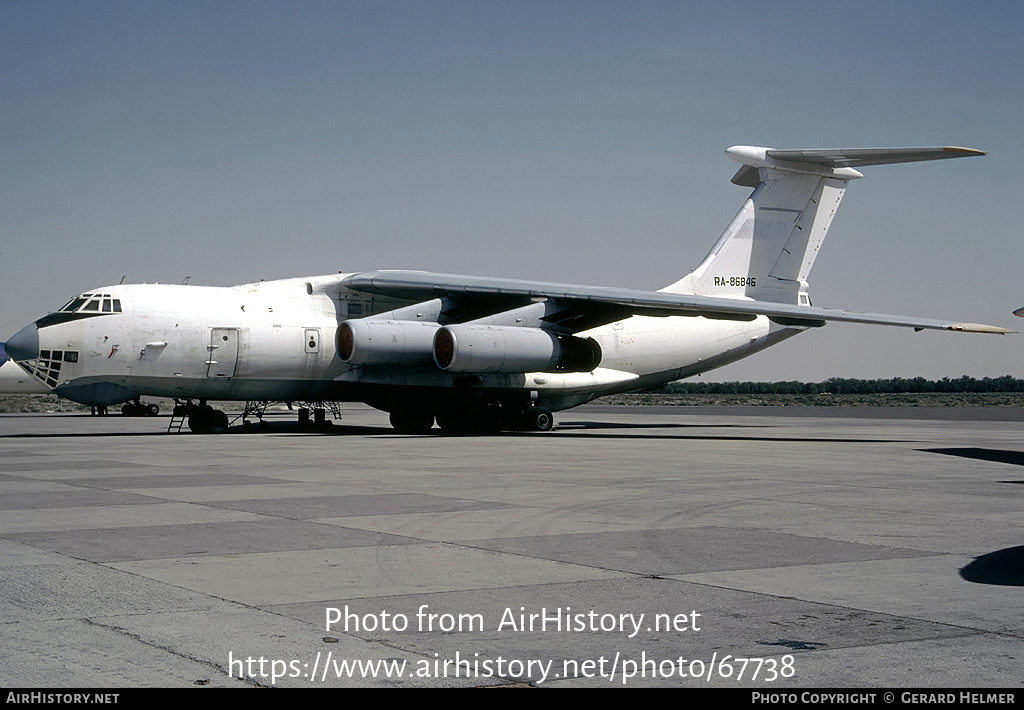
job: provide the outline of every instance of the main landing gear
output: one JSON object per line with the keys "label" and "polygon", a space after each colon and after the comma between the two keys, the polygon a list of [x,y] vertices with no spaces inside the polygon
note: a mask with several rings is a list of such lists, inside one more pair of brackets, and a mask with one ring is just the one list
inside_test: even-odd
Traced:
{"label": "main landing gear", "polygon": [[197,406],[190,401],[176,404],[172,412],[172,427],[177,419],[179,423],[178,429],[186,419],[189,430],[194,433],[205,434],[227,432],[229,421],[227,414],[220,410],[216,410],[201,399]]}
{"label": "main landing gear", "polygon": [[554,421],[552,412],[546,408],[542,407],[530,407],[521,414],[524,429],[545,432],[550,431],[553,427]]}
{"label": "main landing gear", "polygon": [[[453,410],[441,412],[436,415],[436,422],[442,432],[450,434],[470,434],[493,433],[504,431],[537,431],[546,432],[552,429],[554,421],[552,412],[545,407],[531,406],[519,412],[509,412],[500,408]],[[396,432],[404,434],[427,434],[431,432],[435,419],[435,415],[427,411],[406,409],[397,409],[390,412],[390,421]]]}
{"label": "main landing gear", "polygon": [[413,410],[397,410],[390,413],[389,419],[391,424],[396,431],[403,434],[428,434],[431,430],[435,421],[435,417],[433,413]]}
{"label": "main landing gear", "polygon": [[159,413],[159,407],[155,404],[143,404],[138,398],[133,401],[126,403],[121,407],[121,414],[124,416],[134,417],[151,416],[157,416]]}

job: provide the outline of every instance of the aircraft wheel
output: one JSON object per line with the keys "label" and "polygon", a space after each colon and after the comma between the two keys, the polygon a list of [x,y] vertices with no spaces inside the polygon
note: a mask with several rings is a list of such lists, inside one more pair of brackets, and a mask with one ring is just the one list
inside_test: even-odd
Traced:
{"label": "aircraft wheel", "polygon": [[544,407],[532,407],[523,414],[529,429],[543,432],[550,431],[553,427],[554,420],[552,412]]}
{"label": "aircraft wheel", "polygon": [[500,432],[504,428],[500,420],[494,413],[484,410],[469,410],[471,411],[450,412],[437,415],[437,424],[445,433],[454,434],[483,434]]}
{"label": "aircraft wheel", "polygon": [[188,426],[191,432],[199,434],[220,433],[227,432],[229,425],[229,421],[225,412],[207,407],[188,416]]}
{"label": "aircraft wheel", "polygon": [[227,431],[229,427],[229,420],[227,415],[225,412],[218,410],[213,410],[210,415],[211,430],[215,433],[222,433]]}
{"label": "aircraft wheel", "polygon": [[[121,412],[123,416],[135,417],[151,415],[151,408],[157,405],[145,405],[137,401],[125,403],[121,408]],[[159,410],[157,407],[157,413]]]}
{"label": "aircraft wheel", "polygon": [[189,430],[193,433],[200,434],[206,434],[211,432],[209,420],[203,413],[196,413],[188,416],[188,420],[187,421]]}
{"label": "aircraft wheel", "polygon": [[439,427],[443,432],[450,434],[464,434],[474,432],[473,422],[472,418],[464,413],[458,412],[448,412],[437,415],[436,420]]}
{"label": "aircraft wheel", "polygon": [[436,423],[441,430],[446,433],[457,433],[460,429],[461,419],[458,417],[450,413],[444,413],[436,415]]}
{"label": "aircraft wheel", "polygon": [[397,432],[405,434],[424,434],[429,433],[434,424],[434,415],[430,413],[417,411],[399,410],[390,413],[389,419],[392,426]]}

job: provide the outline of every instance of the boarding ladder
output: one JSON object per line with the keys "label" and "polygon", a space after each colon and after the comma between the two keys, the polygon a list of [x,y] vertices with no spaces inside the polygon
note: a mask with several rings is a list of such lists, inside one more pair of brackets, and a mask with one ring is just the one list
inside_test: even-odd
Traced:
{"label": "boarding ladder", "polygon": [[172,414],[168,427],[167,433],[180,433],[187,420],[188,415],[180,412],[179,407],[176,406]]}

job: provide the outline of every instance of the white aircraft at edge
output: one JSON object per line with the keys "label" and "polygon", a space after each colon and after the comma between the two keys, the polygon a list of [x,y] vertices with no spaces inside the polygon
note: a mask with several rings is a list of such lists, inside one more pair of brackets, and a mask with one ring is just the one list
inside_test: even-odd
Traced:
{"label": "white aircraft at edge", "polygon": [[734,362],[829,320],[982,333],[1011,332],[995,326],[825,309],[811,306],[807,278],[847,186],[864,166],[984,155],[981,151],[952,147],[833,150],[785,150],[736,145],[726,154],[743,165],[731,181],[755,189],[703,261],[689,274],[657,292],[405,271],[376,271],[280,280],[227,287],[146,284],[102,287],[77,296],[58,311],[42,317],[6,341],[6,352],[24,369],[63,398],[100,407],[133,401],[144,395],[175,398],[194,432],[226,429],[229,418],[206,403],[211,400],[308,402],[315,408],[326,402],[360,401],[389,412],[396,430],[413,433],[429,431],[435,422],[449,432],[488,428],[548,430],[553,413],[607,394],[654,387]]}
{"label": "white aircraft at edge", "polygon": [[0,342],[0,394],[45,394],[50,392],[51,388],[32,377],[7,356],[3,348],[4,344]]}

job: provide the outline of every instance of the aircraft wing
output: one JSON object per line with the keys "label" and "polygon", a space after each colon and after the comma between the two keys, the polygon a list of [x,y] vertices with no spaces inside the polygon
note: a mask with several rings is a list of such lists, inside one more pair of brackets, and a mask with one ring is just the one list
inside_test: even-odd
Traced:
{"label": "aircraft wing", "polygon": [[420,301],[444,297],[460,304],[477,304],[476,313],[485,310],[492,314],[536,301],[553,300],[560,306],[555,313],[544,318],[553,325],[576,332],[620,320],[631,315],[663,316],[701,316],[712,319],[747,320],[763,315],[782,325],[819,327],[827,321],[836,321],[965,332],[1003,334],[1016,331],[989,325],[829,309],[761,301],[615,288],[488,278],[415,271],[372,271],[348,275],[340,281],[343,286],[356,291]]}

